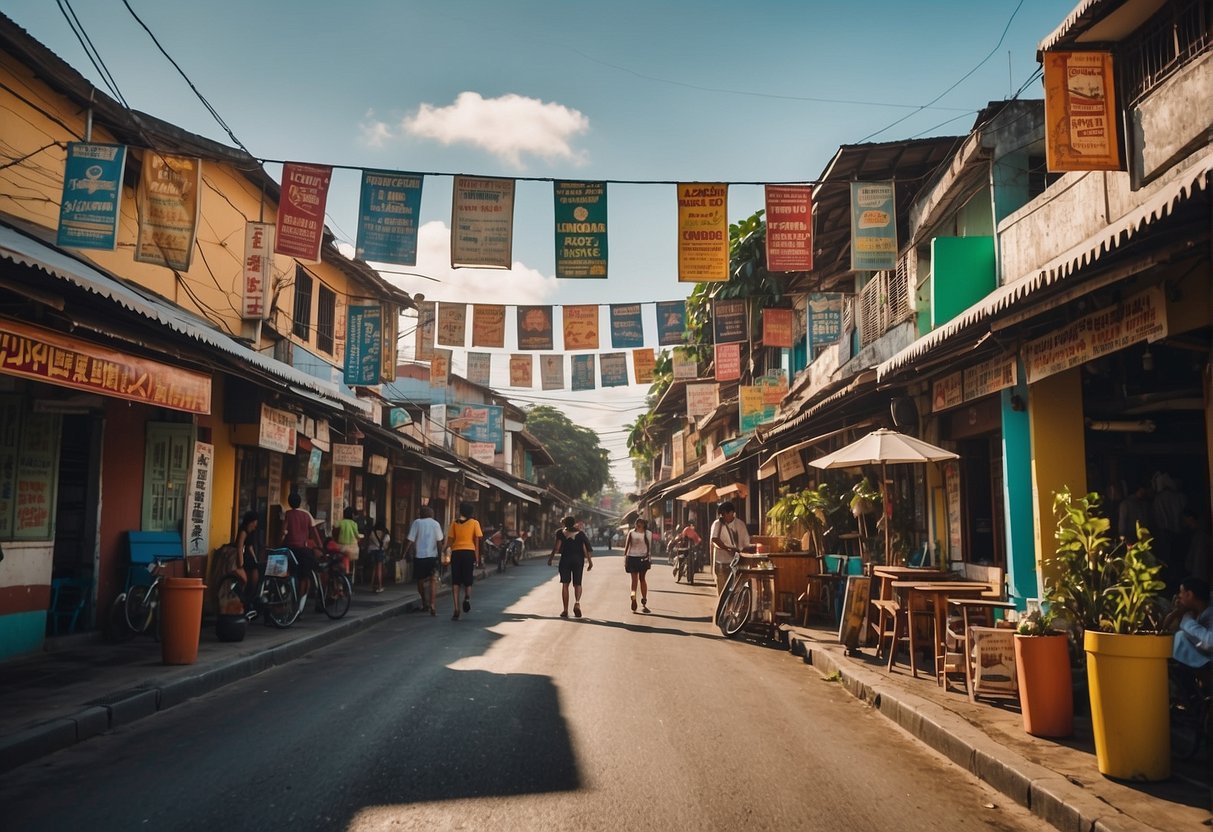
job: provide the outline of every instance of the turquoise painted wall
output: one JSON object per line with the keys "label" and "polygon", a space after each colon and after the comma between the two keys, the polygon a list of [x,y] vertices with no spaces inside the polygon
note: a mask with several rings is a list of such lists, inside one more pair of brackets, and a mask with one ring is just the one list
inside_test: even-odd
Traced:
{"label": "turquoise painted wall", "polygon": [[970,237],[936,237],[931,241],[932,263],[931,294],[932,328],[937,328],[989,294],[997,285],[994,238],[990,236]]}
{"label": "turquoise painted wall", "polygon": [[0,616],[0,660],[37,652],[42,649],[47,623],[47,611],[30,611]]}
{"label": "turquoise painted wall", "polygon": [[1025,608],[1024,599],[1039,597],[1035,552],[1034,507],[1032,492],[1031,437],[1027,408],[1028,396],[1025,371],[1021,361],[1018,368],[1019,384],[1001,392],[1002,416],[1002,437],[1003,491],[1007,561],[1007,577],[1009,596],[1021,610]]}

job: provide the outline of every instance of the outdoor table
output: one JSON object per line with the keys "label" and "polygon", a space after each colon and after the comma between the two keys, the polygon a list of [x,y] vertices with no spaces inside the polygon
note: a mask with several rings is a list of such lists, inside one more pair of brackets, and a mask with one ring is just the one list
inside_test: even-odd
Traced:
{"label": "outdoor table", "polygon": [[[892,591],[898,596],[899,610],[897,616],[905,616],[907,629],[914,625],[910,617],[915,595],[923,598],[931,607],[933,623],[933,657],[938,665],[938,659],[943,653],[943,640],[946,627],[946,603],[949,598],[977,598],[991,590],[989,584],[981,582],[925,580],[892,580],[891,585]],[[890,648],[888,670],[892,670],[897,652],[896,638]],[[917,658],[912,647],[909,654],[912,674],[917,677]]]}
{"label": "outdoor table", "polygon": [[[881,648],[883,637],[889,634],[885,627],[889,625],[889,608],[894,602],[894,595],[891,585],[893,581],[904,580],[947,580],[953,573],[942,569],[930,567],[886,566],[878,565],[873,567],[872,574],[880,580],[880,590],[870,602],[869,623],[869,644],[874,636],[878,655]],[[870,611],[875,609],[875,615]]]}

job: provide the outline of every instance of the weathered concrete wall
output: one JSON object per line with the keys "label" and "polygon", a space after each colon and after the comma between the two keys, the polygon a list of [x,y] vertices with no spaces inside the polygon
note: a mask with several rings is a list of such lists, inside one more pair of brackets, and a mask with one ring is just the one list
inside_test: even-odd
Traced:
{"label": "weathered concrete wall", "polygon": [[1186,67],[1165,82],[1128,114],[1132,132],[1133,169],[1140,181],[1150,181],[1181,159],[1195,146],[1209,143],[1209,134],[1213,127],[1213,53],[1209,53]]}

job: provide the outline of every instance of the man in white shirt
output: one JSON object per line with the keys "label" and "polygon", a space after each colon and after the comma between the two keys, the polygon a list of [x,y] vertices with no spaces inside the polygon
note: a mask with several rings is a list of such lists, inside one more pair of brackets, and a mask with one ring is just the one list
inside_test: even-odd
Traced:
{"label": "man in white shirt", "polygon": [[408,534],[408,548],[405,556],[412,555],[414,575],[417,581],[418,591],[423,604],[423,612],[428,610],[431,616],[436,616],[435,604],[437,567],[440,548],[443,540],[443,532],[441,526],[433,517],[433,510],[429,505],[420,507],[419,516],[412,524]]}
{"label": "man in white shirt", "polygon": [[733,554],[744,549],[750,545],[750,537],[745,523],[736,517],[734,504],[728,500],[718,505],[718,518],[713,522],[710,533],[710,537],[717,591],[718,595],[722,593],[729,574]]}

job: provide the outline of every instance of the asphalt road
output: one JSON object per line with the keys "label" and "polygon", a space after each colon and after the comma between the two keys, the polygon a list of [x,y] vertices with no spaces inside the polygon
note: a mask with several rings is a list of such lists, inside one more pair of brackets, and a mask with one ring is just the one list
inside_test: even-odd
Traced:
{"label": "asphalt road", "polygon": [[661,561],[651,573],[650,616],[631,613],[621,557],[603,555],[586,578],[585,619],[561,620],[556,573],[537,558],[475,587],[472,613],[452,622],[448,595],[437,617],[412,613],[286,665],[7,774],[0,782],[0,829],[105,832],[112,830],[542,830],[720,830],[1049,829],[1047,825],[909,738],[878,715],[780,650],[721,638],[709,620],[715,597],[710,587],[676,585]]}

